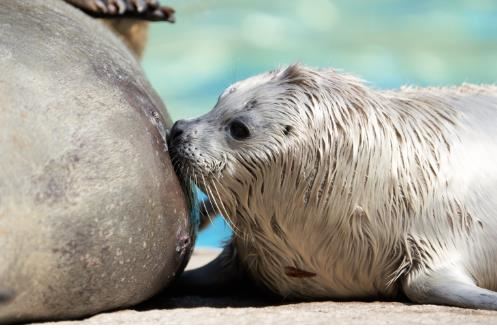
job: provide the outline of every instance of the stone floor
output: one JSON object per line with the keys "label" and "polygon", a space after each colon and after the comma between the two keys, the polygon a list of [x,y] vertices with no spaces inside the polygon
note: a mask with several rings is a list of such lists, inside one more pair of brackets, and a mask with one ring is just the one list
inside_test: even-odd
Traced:
{"label": "stone floor", "polygon": [[[254,297],[241,298],[229,297],[220,297],[178,296],[166,298],[152,305],[146,304],[130,309],[104,313],[83,320],[58,322],[51,324],[497,324],[497,312],[430,305],[415,305],[398,302],[314,302],[269,305],[267,301]],[[212,259],[217,254],[218,250],[200,249],[195,252],[188,267],[193,268],[200,266]]]}

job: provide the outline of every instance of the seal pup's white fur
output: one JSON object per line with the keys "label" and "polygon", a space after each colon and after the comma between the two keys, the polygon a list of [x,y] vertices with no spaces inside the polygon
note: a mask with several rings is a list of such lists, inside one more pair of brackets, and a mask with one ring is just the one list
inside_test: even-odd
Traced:
{"label": "seal pup's white fur", "polygon": [[455,305],[464,307],[497,309],[497,279],[497,87],[469,85],[451,88],[404,88],[394,91],[373,90],[356,78],[330,69],[316,70],[294,64],[286,69],[273,71],[236,83],[225,91],[212,111],[194,120],[177,122],[172,132],[171,153],[178,172],[188,180],[192,180],[208,193],[210,199],[236,230],[231,244],[237,252],[236,259],[252,277],[282,296],[304,298],[359,298],[396,297],[403,291],[413,302]]}

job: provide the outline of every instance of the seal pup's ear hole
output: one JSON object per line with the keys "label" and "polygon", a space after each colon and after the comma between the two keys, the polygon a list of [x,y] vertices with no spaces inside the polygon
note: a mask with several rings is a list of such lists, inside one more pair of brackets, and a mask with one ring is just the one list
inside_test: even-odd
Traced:
{"label": "seal pup's ear hole", "polygon": [[284,127],[284,131],[283,131],[285,136],[288,136],[291,132],[293,129],[294,128],[288,125]]}

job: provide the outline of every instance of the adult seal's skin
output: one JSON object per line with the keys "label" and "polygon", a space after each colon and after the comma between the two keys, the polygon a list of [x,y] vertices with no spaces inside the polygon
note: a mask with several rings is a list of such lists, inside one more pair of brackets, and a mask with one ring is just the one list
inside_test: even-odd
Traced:
{"label": "adult seal's skin", "polygon": [[328,69],[317,70],[296,65],[247,79],[228,88],[211,112],[194,120],[177,122],[172,129],[170,150],[176,169],[187,179],[194,180],[209,196],[218,209],[232,224],[235,234],[223,257],[201,270],[188,273],[184,279],[196,278],[198,285],[213,283],[201,276],[207,271],[213,277],[217,267],[226,273],[240,268],[256,281],[287,298],[324,299],[395,298],[404,293],[412,302],[442,304],[470,308],[497,309],[497,185],[497,87],[468,85],[451,88],[406,88],[396,91],[375,91],[354,77]]}
{"label": "adult seal's skin", "polygon": [[0,7],[0,214],[0,323],[80,317],[115,308],[121,308],[143,301],[166,286],[182,268],[188,259],[193,242],[187,209],[182,190],[170,162],[165,139],[165,131],[170,122],[165,107],[146,79],[135,58],[117,37],[79,10],[59,0],[2,0]]}

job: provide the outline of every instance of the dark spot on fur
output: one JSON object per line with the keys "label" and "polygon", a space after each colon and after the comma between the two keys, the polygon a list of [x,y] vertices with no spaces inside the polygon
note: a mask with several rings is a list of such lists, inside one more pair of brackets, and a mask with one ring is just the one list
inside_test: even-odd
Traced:
{"label": "dark spot on fur", "polygon": [[287,135],[291,132],[293,128],[291,126],[287,125],[286,127],[285,125],[284,134]]}
{"label": "dark spot on fur", "polygon": [[273,215],[270,222],[272,230],[279,238],[284,239],[285,237],[285,235],[281,227],[277,222],[275,215],[273,213]]}
{"label": "dark spot on fur", "polygon": [[285,274],[290,277],[301,278],[305,278],[312,277],[316,276],[316,274],[311,272],[306,271],[293,267],[287,266],[283,269],[285,269]]}
{"label": "dark spot on fur", "polygon": [[249,111],[253,109],[257,104],[257,100],[255,99],[253,99],[247,103],[244,108],[245,111]]}

